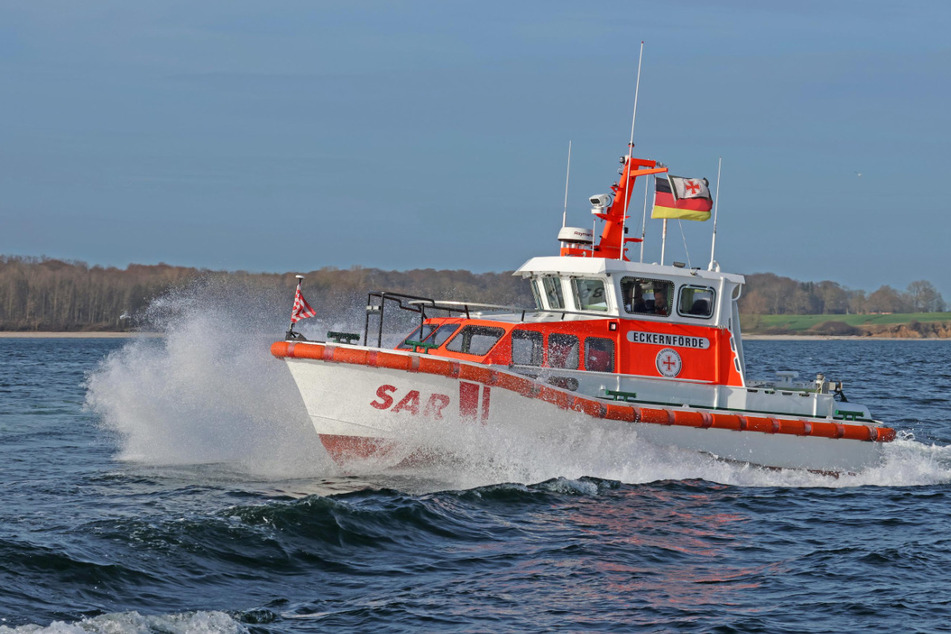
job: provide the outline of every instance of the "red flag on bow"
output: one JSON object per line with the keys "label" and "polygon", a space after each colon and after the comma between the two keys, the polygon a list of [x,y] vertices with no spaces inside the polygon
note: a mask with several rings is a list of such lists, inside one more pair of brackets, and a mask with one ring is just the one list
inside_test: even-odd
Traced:
{"label": "red flag on bow", "polygon": [[292,325],[301,319],[313,317],[316,315],[316,311],[309,305],[303,296],[301,290],[301,283],[299,280],[296,291],[294,303],[292,311],[291,322]]}

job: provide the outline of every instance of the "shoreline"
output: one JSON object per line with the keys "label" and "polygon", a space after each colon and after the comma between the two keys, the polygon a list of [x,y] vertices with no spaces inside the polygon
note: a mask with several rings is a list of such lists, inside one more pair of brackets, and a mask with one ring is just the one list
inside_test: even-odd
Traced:
{"label": "shoreline", "polygon": [[107,331],[97,332],[81,332],[71,331],[67,332],[47,331],[0,331],[0,339],[27,339],[27,338],[38,339],[109,339],[143,337],[156,337],[163,336],[162,333],[146,332],[111,332]]}
{"label": "shoreline", "polygon": [[751,334],[742,334],[743,341],[764,340],[816,341],[951,341],[951,339],[943,337],[888,337],[866,336],[806,335],[773,335]]}
{"label": "shoreline", "polygon": [[[138,337],[145,337],[152,338],[164,336],[165,333],[128,331],[124,332],[96,331],[85,332],[71,331],[66,332],[48,331],[0,331],[0,339],[126,339]],[[807,335],[779,335],[745,334],[741,337],[745,341],[754,341],[758,340],[773,341],[878,341],[886,340],[895,341],[951,341],[951,339],[938,337],[925,338],[857,336]]]}

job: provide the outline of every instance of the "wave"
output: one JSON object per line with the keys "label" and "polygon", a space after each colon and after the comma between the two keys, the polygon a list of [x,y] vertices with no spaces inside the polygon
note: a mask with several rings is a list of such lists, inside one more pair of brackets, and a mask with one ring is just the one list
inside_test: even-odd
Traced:
{"label": "wave", "polygon": [[[558,628],[564,593],[551,593],[550,575],[570,574],[577,586],[599,589],[581,601],[609,621],[637,595],[644,608],[677,609],[703,598],[703,609],[714,615],[720,602],[737,598],[734,580],[758,585],[774,566],[814,573],[810,556],[848,566],[860,562],[859,572],[905,566],[905,581],[918,584],[941,571],[940,543],[913,548],[874,539],[836,543],[839,530],[853,530],[872,537],[933,515],[923,507],[942,490],[926,492],[922,503],[910,505],[908,497],[921,494],[873,488],[802,492],[785,486],[760,490],[686,479],[632,485],[613,480],[559,477],[535,484],[499,483],[462,490],[411,495],[395,489],[374,489],[236,505],[193,515],[98,519],[74,528],[70,534],[95,537],[84,544],[40,547],[0,541],[0,552],[7,568],[32,581],[22,594],[8,586],[9,604],[43,606],[56,621],[46,626],[25,624],[1,632],[234,632],[308,629],[431,628],[438,615],[449,617],[446,627],[487,629],[492,625],[469,612],[459,587],[475,584],[480,593],[499,592],[532,598],[533,610],[506,612],[503,629]],[[63,619],[66,607],[79,604],[99,606],[74,623]],[[828,583],[832,600],[841,600],[841,584]],[[598,586],[614,570],[616,586]],[[669,606],[669,588],[684,588]],[[901,517],[912,507],[918,519]],[[447,616],[446,606],[460,610]],[[578,619],[568,624],[585,629]]]}
{"label": "wave", "polygon": [[31,624],[12,627],[0,626],[0,634],[115,634],[121,632],[168,634],[218,634],[251,632],[246,626],[226,613],[218,611],[198,611],[164,615],[144,615],[135,611],[106,614],[71,623],[55,621],[45,626]]}

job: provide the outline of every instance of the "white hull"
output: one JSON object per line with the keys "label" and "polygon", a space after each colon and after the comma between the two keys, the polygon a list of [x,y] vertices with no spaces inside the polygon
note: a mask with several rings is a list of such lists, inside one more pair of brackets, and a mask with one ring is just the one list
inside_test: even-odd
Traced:
{"label": "white hull", "polygon": [[[570,392],[539,383],[529,389],[512,389],[513,384],[525,384],[528,380],[503,369],[491,368],[491,380],[480,380],[487,376],[485,367],[453,362],[457,376],[312,358],[293,358],[288,354],[286,361],[317,433],[338,461],[397,446],[406,438],[425,442],[428,430],[447,431],[459,425],[483,425],[489,429],[523,425],[536,430],[540,424],[556,427],[575,425],[581,420],[606,430],[629,430],[649,442],[708,453],[723,459],[771,467],[804,469],[827,472],[857,472],[880,463],[883,443],[852,438],[793,434],[694,426],[642,421],[649,418],[636,408]],[[393,357],[426,356],[392,351],[377,351],[354,346],[352,352]],[[672,418],[687,411],[698,417],[703,410],[669,406],[659,411]],[[638,419],[620,420],[610,412],[638,410]]]}

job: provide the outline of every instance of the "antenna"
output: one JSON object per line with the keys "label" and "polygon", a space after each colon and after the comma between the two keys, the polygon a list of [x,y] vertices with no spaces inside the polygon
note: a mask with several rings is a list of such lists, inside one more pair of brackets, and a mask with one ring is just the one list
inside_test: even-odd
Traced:
{"label": "antenna", "polygon": [[569,140],[568,157],[566,176],[565,197],[564,201],[563,222],[562,229],[566,226],[567,203],[568,201],[568,189],[570,173],[571,151],[571,140]]}
{"label": "antenna", "polygon": [[[626,166],[628,169],[627,173],[629,178],[630,163],[632,158],[633,143],[638,97],[640,77],[644,46],[644,41],[641,41],[639,57],[636,81],[634,104],[630,137]],[[620,259],[623,260],[625,256],[625,222],[627,214],[630,195],[626,192],[624,203],[624,210],[621,220],[620,245]],[[629,181],[626,185],[628,187]]]}
{"label": "antenna", "polygon": [[682,220],[678,219],[678,223],[682,237],[683,244],[686,257],[687,261],[687,267],[692,269],[690,262],[689,250],[687,244],[683,227]]}
{"label": "antenna", "polygon": [[595,246],[593,240],[593,236],[596,235],[596,228],[597,222],[594,218],[592,221],[592,241],[590,246],[591,250],[591,257],[594,257],[595,251]]}
{"label": "antenna", "polygon": [[715,249],[717,228],[719,191],[720,185],[720,179],[722,163],[722,157],[719,157],[718,164],[716,195],[714,199],[714,219],[710,262],[707,270],[713,271],[715,264]]}

